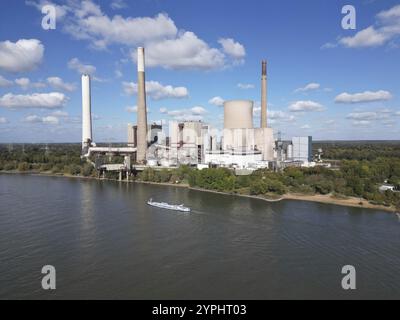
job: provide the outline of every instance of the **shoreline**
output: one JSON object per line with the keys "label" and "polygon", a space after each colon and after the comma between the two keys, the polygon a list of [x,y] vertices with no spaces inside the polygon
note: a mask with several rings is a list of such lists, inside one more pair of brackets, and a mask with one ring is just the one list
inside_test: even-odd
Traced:
{"label": "shoreline", "polygon": [[[170,183],[163,183],[144,181],[129,181],[123,180],[124,183],[134,183],[154,185],[184,188],[191,190],[233,196],[262,200],[270,203],[277,202],[284,200],[291,200],[312,202],[351,207],[370,209],[380,210],[393,213],[397,212],[395,207],[391,206],[389,207],[382,205],[377,205],[369,203],[368,200],[354,197],[346,197],[342,199],[333,197],[331,194],[324,195],[318,194],[313,195],[289,193],[282,195],[278,199],[269,198],[262,196],[249,195],[230,192],[224,192],[213,190],[191,187],[187,184],[182,183],[178,184]],[[4,171],[0,171],[0,174],[14,174],[38,176],[56,177],[80,179],[121,182],[117,180],[105,178],[78,176],[62,174],[54,174],[47,172],[34,172]]]}

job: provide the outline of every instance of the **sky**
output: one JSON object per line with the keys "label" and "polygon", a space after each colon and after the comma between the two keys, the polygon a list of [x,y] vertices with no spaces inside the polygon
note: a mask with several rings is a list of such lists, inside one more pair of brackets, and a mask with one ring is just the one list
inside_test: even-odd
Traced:
{"label": "sky", "polygon": [[[0,143],[23,142],[81,142],[81,73],[90,73],[92,82],[93,137],[96,142],[127,142],[127,123],[136,123],[136,50],[139,45],[145,47],[148,115],[149,122],[166,123],[171,120],[200,120],[221,130],[223,123],[223,100],[248,99],[254,101],[254,124],[259,126],[261,59],[268,60],[268,124],[286,140],[294,136],[310,135],[316,140],[343,140],[400,139],[400,2],[388,0],[330,1],[312,0],[251,0],[245,1],[213,0],[137,0],[83,1],[5,0],[0,2]],[[348,12],[342,13],[343,6],[351,4],[355,10],[355,29],[344,29],[341,22]],[[43,21],[49,23],[42,10],[48,4],[56,10],[55,29],[43,28]]]}

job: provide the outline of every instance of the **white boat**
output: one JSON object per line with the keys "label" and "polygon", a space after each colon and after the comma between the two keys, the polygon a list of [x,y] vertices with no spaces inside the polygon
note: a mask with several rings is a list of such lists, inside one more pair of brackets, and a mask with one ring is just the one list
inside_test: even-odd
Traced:
{"label": "white boat", "polygon": [[179,205],[173,205],[163,202],[153,202],[151,198],[147,203],[148,205],[164,209],[179,211],[185,212],[189,212],[192,210],[189,208],[184,206],[183,204]]}

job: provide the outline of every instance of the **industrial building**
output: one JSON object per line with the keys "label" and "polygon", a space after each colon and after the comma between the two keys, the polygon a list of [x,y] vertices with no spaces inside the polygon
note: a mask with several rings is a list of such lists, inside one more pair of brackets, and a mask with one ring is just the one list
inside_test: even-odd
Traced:
{"label": "industrial building", "polygon": [[[262,60],[261,69],[261,111],[260,126],[255,128],[253,120],[254,103],[250,100],[229,100],[224,102],[224,117],[222,134],[209,125],[200,121],[171,121],[168,126],[169,129],[167,133],[162,125],[148,123],[147,118],[146,88],[145,77],[145,48],[139,47],[137,53],[137,79],[138,83],[137,102],[137,125],[128,124],[128,142],[126,147],[97,147],[93,140],[92,130],[91,111],[90,76],[82,75],[82,155],[88,159],[92,156],[111,155],[124,155],[125,163],[120,165],[110,164],[102,164],[100,170],[116,170],[129,174],[133,168],[144,168],[148,166],[163,168],[177,166],[183,164],[201,167],[216,166],[230,167],[239,170],[254,170],[260,168],[275,168],[284,167],[288,165],[312,165],[312,137],[293,137],[291,142],[284,145],[274,139],[273,129],[267,126],[267,62]],[[282,167],[280,163],[285,163]]]}

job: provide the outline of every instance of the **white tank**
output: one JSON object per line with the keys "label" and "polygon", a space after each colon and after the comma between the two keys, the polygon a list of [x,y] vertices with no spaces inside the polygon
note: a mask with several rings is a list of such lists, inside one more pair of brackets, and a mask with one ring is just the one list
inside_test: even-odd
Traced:
{"label": "white tank", "polygon": [[232,100],[224,102],[224,129],[235,129],[242,128],[240,129],[249,128],[253,128],[253,101],[247,100]]}
{"label": "white tank", "polygon": [[287,147],[287,159],[289,160],[293,159],[293,145],[291,144],[290,143]]}

